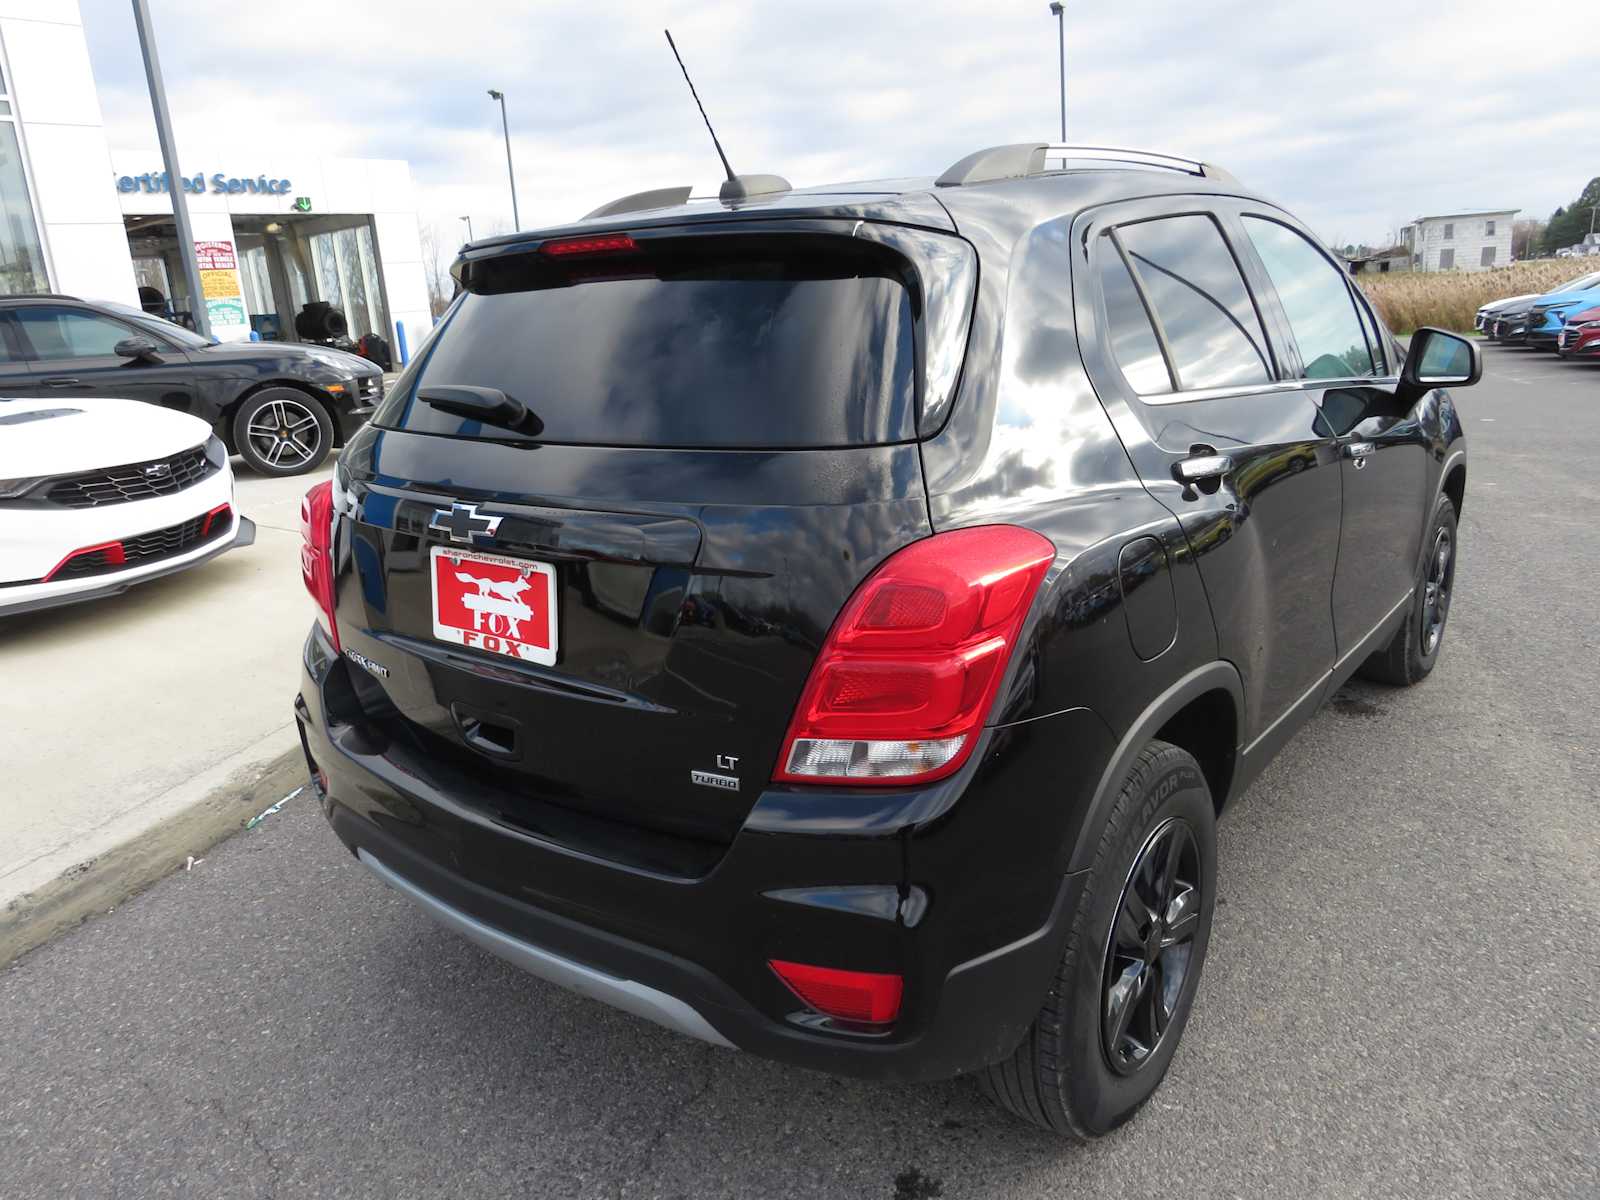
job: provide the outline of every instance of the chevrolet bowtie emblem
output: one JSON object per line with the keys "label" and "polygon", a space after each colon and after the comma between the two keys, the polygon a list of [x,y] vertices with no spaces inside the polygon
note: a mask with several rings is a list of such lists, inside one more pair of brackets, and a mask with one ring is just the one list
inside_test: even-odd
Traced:
{"label": "chevrolet bowtie emblem", "polygon": [[491,537],[495,535],[503,519],[499,516],[480,516],[475,505],[455,503],[450,509],[437,509],[429,525],[430,529],[447,534],[452,542],[471,545],[477,536]]}

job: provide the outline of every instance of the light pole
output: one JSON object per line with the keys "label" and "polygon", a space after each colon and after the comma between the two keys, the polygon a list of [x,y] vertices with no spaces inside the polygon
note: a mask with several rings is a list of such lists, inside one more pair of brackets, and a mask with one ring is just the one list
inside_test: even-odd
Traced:
{"label": "light pole", "polygon": [[1066,143],[1066,104],[1065,81],[1064,36],[1064,3],[1058,1],[1049,4],[1050,12],[1058,18],[1059,59],[1060,65],[1060,126],[1062,144]]}
{"label": "light pole", "polygon": [[465,222],[467,231],[467,240],[469,243],[474,240],[470,216],[463,214],[459,219]]}
{"label": "light pole", "polygon": [[133,13],[142,52],[160,146],[173,208],[175,230],[184,277],[189,294],[190,311],[196,332],[208,339],[211,335],[209,316],[200,281],[183,185],[149,9],[148,0],[133,0]]}
{"label": "light pole", "polygon": [[491,87],[487,93],[492,99],[498,101],[501,109],[503,130],[505,142],[513,212],[514,231],[520,231],[520,219],[518,213],[515,182],[504,93]]}

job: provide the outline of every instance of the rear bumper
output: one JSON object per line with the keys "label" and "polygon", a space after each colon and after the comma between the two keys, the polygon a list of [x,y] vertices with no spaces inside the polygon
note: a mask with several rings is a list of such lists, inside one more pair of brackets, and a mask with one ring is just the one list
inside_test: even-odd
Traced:
{"label": "rear bumper", "polygon": [[[1045,996],[1084,876],[1065,872],[1072,823],[1087,806],[1071,779],[1095,780],[1112,747],[1102,723],[1084,709],[989,732],[968,769],[941,788],[824,794],[766,793],[714,867],[692,879],[602,858],[502,824],[473,799],[470,779],[433,774],[432,765],[357,724],[338,721],[350,668],[316,627],[308,640],[297,714],[310,768],[325,781],[321,804],[337,836],[361,861],[436,919],[536,975],[691,1036],[802,1066],[869,1078],[920,1080],[949,1077],[1000,1060],[1015,1048]],[[772,958],[904,975],[905,997],[899,1021],[886,1033],[842,1029],[804,1006],[765,965]]]}
{"label": "rear bumper", "polygon": [[376,856],[364,848],[356,850],[357,858],[380,879],[418,905],[435,920],[500,957],[538,977],[708,1043],[731,1046],[694,1008],[672,995],[561,956],[494,927],[449,904],[382,863]]}

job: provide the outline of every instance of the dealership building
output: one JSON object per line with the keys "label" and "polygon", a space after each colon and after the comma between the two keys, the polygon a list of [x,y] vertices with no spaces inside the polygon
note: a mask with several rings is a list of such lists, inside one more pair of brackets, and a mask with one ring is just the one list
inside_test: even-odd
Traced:
{"label": "dealership building", "polygon": [[203,304],[218,339],[300,340],[295,317],[326,304],[343,313],[351,340],[374,333],[388,342],[397,361],[432,326],[411,174],[405,161],[255,153],[242,144],[205,154],[180,145],[180,163],[197,254],[202,296],[190,296],[177,249],[169,181],[157,149],[108,146],[77,0],[0,0],[0,295],[51,292],[140,305],[183,319]]}

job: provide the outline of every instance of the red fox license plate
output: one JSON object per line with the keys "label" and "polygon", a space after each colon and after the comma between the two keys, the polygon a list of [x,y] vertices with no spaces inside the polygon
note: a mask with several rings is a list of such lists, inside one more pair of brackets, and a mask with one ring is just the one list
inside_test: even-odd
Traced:
{"label": "red fox license plate", "polygon": [[441,640],[544,665],[555,665],[558,650],[554,569],[546,563],[435,545],[431,550],[433,635]]}

